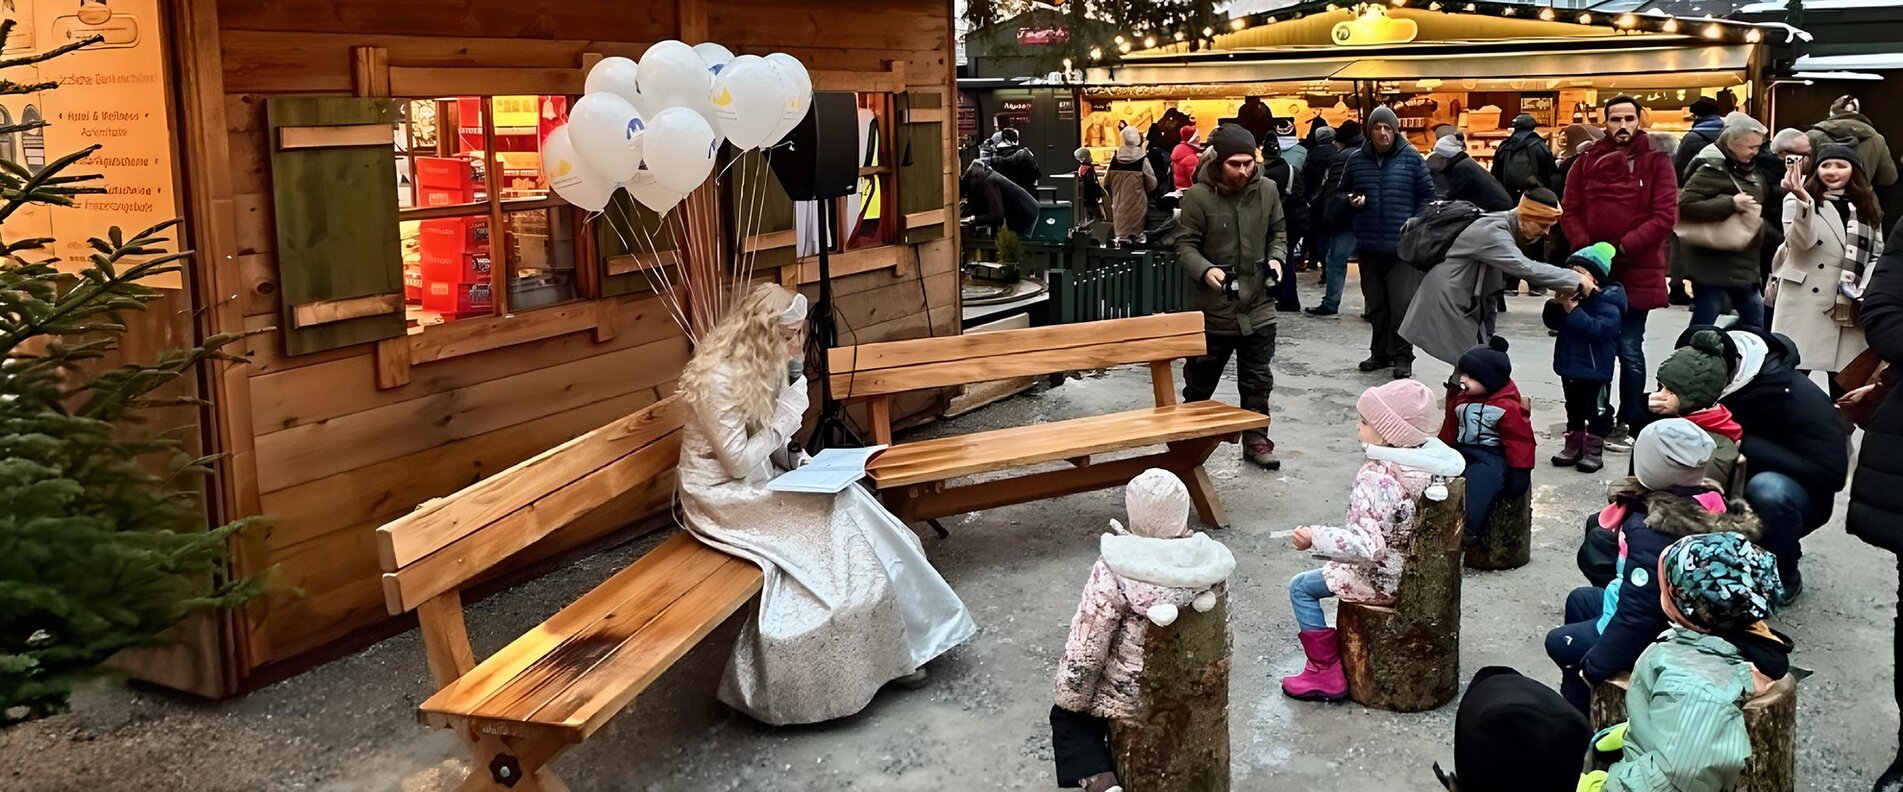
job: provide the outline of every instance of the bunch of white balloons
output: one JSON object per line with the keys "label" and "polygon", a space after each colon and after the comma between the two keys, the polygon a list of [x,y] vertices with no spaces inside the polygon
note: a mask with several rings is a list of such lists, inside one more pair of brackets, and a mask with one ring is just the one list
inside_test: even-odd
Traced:
{"label": "bunch of white balloons", "polygon": [[804,65],[786,53],[735,56],[727,47],[710,42],[692,46],[670,39],[652,46],[638,62],[622,57],[605,57],[588,72],[584,96],[571,108],[568,123],[552,131],[543,145],[543,170],[553,190],[566,201],[590,211],[602,211],[618,187],[655,212],[666,213],[708,178],[723,139],[744,151],[778,143],[801,122],[812,100],[812,82]]}

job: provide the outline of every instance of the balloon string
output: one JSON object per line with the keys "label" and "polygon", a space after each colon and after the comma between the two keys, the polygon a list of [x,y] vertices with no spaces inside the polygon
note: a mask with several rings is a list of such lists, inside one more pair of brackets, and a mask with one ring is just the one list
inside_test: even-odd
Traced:
{"label": "balloon string", "polygon": [[760,247],[755,238],[758,236],[763,212],[769,171],[771,148],[763,150],[756,167],[757,173],[754,183],[747,217],[748,223],[747,239],[754,244],[751,249],[746,251],[746,260],[745,269],[749,283],[757,272],[756,265]]}
{"label": "balloon string", "polygon": [[[654,271],[640,266],[635,245],[614,221],[614,217],[604,212],[596,212],[591,215],[588,222],[592,222],[597,218],[603,218],[621,241],[630,256],[637,258],[637,268],[661,300],[670,317],[691,341],[697,344],[697,340],[687,324],[685,315],[671,286],[667,284],[665,272],[661,272],[662,282],[656,282]],[[628,221],[624,210],[623,217],[624,222]],[[636,224],[629,222],[631,226]]]}

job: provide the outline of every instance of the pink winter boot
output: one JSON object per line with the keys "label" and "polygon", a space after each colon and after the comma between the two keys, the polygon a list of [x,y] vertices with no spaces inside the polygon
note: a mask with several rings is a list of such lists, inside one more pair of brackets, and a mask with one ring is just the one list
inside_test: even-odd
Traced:
{"label": "pink winter boot", "polygon": [[1281,683],[1285,695],[1299,700],[1312,701],[1341,701],[1347,698],[1347,685],[1341,665],[1336,630],[1331,628],[1316,630],[1303,630],[1298,635],[1308,660],[1302,673],[1284,678]]}

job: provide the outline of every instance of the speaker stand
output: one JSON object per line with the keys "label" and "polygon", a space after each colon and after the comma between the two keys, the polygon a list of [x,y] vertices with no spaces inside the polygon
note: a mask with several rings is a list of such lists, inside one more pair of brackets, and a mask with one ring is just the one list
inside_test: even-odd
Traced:
{"label": "speaker stand", "polygon": [[834,310],[834,299],[830,268],[830,248],[833,243],[832,237],[837,231],[832,215],[833,198],[816,199],[817,222],[822,232],[818,251],[819,273],[819,298],[811,313],[812,343],[818,347],[817,366],[822,395],[822,405],[817,424],[807,444],[808,453],[815,454],[828,447],[862,447],[866,444],[845,421],[842,404],[833,396],[830,384],[830,370],[829,352],[838,346],[838,334]]}

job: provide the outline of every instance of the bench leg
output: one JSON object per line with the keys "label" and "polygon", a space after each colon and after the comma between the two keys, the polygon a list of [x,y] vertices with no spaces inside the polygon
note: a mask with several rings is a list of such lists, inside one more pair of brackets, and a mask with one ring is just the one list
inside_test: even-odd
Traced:
{"label": "bench leg", "polygon": [[472,756],[471,774],[455,788],[456,792],[495,792],[502,789],[511,792],[569,792],[569,788],[547,765],[569,745],[555,740],[480,735],[466,737]]}
{"label": "bench leg", "polygon": [[947,529],[936,518],[924,520],[935,532],[938,538],[943,539],[949,538],[950,535]]}
{"label": "bench leg", "polygon": [[1213,528],[1227,528],[1229,523],[1226,511],[1203,464],[1224,438],[1207,438],[1170,444],[1174,472],[1184,481],[1202,522]]}

